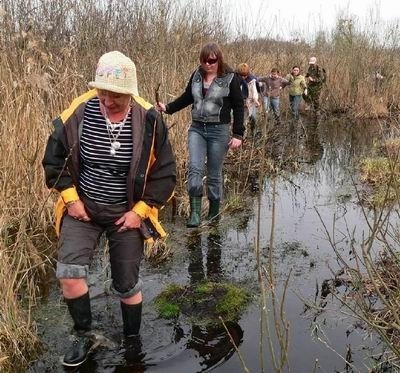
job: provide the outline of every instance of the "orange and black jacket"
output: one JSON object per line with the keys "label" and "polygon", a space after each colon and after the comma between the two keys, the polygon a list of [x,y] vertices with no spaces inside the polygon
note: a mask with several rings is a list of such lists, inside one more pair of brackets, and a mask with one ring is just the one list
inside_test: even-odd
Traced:
{"label": "orange and black jacket", "polygon": [[[176,182],[176,167],[175,158],[168,137],[167,129],[158,112],[148,103],[138,96],[133,96],[132,117],[133,151],[129,172],[127,178],[127,194],[128,204],[143,220],[149,219],[162,238],[165,233],[158,221],[158,210],[172,197]],[[80,139],[86,102],[97,95],[96,90],[91,90],[74,100],[69,108],[53,121],[54,130],[49,138],[42,163],[45,171],[46,186],[60,192],[60,197],[56,206],[56,230],[59,234],[61,219],[66,210],[65,203],[79,199],[80,149]]]}

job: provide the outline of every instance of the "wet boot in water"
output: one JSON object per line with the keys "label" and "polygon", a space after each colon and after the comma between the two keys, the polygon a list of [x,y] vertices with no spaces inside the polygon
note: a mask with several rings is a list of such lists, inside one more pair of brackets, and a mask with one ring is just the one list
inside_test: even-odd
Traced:
{"label": "wet boot in water", "polygon": [[220,200],[209,200],[209,210],[207,218],[209,220],[211,220],[216,221],[219,216],[220,204]]}
{"label": "wet boot in water", "polygon": [[187,227],[194,228],[192,227],[197,227],[200,225],[201,217],[201,211],[202,197],[190,197],[190,216],[187,222]]}
{"label": "wet boot in water", "polygon": [[124,349],[124,356],[126,361],[132,363],[138,363],[142,362],[143,358],[145,357],[145,353],[143,353],[142,348],[142,344],[140,335],[136,335],[138,336],[125,337],[123,345]]}
{"label": "wet boot in water", "polygon": [[142,313],[142,302],[135,304],[128,304],[120,302],[123,322],[123,332],[125,337],[130,337],[139,335]]}
{"label": "wet boot in water", "polygon": [[93,344],[92,338],[88,334],[91,329],[91,311],[89,293],[87,293],[75,299],[65,299],[70,314],[74,322],[74,328],[76,332],[72,344],[64,356],[62,364],[65,366],[73,367],[81,365],[86,360],[88,355],[91,351]]}
{"label": "wet boot in water", "polygon": [[124,338],[125,360],[132,362],[137,362],[141,360],[143,356],[141,339],[139,334],[141,322],[142,310],[142,303],[132,305],[121,302],[121,307],[123,323]]}

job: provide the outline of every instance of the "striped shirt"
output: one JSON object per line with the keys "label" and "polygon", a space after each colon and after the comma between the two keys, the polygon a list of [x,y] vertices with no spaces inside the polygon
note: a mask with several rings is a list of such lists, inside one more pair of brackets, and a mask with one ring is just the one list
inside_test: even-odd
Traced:
{"label": "striped shirt", "polygon": [[[107,126],[106,121],[100,110],[100,103],[98,98],[94,98],[87,102],[85,110],[82,131],[80,139],[80,152],[81,168],[79,184],[80,188],[86,196],[101,204],[121,204],[127,202],[127,178],[133,151],[132,131],[131,122],[131,112],[129,112],[127,120],[123,126],[119,125],[113,126],[113,129]],[[115,151],[115,155],[111,154],[111,143],[117,140],[120,144],[120,148]]]}

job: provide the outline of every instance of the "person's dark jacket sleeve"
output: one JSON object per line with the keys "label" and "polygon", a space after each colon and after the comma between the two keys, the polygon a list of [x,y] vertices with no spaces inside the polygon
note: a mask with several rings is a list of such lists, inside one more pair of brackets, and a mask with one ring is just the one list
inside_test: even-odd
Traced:
{"label": "person's dark jacket sleeve", "polygon": [[160,115],[154,110],[148,113],[151,121],[156,120],[156,127],[154,143],[154,152],[155,160],[150,167],[146,181],[146,185],[143,191],[143,197],[140,199],[150,206],[155,206],[159,208],[164,205],[173,194],[176,183],[176,166],[175,157],[170,143],[168,137],[168,131]]}
{"label": "person's dark jacket sleeve", "polygon": [[188,106],[189,105],[193,104],[194,100],[192,94],[192,80],[195,72],[193,72],[186,87],[184,92],[178,98],[171,102],[166,105],[166,113],[168,114],[172,114]]}
{"label": "person's dark jacket sleeve", "polygon": [[233,113],[233,125],[232,129],[233,137],[241,139],[243,138],[245,128],[244,125],[244,105],[242,93],[240,87],[240,83],[239,79],[236,74],[235,74],[230,84],[230,94],[229,96],[231,101],[231,105]]}
{"label": "person's dark jacket sleeve", "polygon": [[65,129],[61,119],[57,118],[53,123],[54,129],[48,140],[42,164],[44,168],[46,184],[48,188],[53,188],[60,192],[69,188],[74,187],[73,179],[67,167],[67,161],[70,155],[70,152],[67,145]]}

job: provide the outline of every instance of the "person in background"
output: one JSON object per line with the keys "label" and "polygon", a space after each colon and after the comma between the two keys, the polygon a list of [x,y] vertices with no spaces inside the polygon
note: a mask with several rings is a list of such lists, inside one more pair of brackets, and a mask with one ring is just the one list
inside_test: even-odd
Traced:
{"label": "person in background", "polygon": [[286,79],[289,83],[289,101],[293,119],[297,122],[299,119],[299,109],[302,97],[303,94],[307,95],[307,86],[306,81],[304,76],[300,74],[300,67],[295,64],[292,69],[291,73],[286,76]]}
{"label": "person in background", "polygon": [[149,226],[156,237],[166,235],[158,220],[158,211],[172,196],[176,182],[175,159],[168,138],[167,129],[159,113],[149,104],[138,96],[136,69],[134,62],[122,53],[115,51],[102,55],[98,62],[94,80],[88,84],[91,90],[74,100],[69,108],[53,121],[54,130],[48,140],[43,161],[47,186],[61,193],[56,208],[56,229],[59,236],[59,245],[56,275],[60,282],[64,298],[74,323],[75,339],[63,359],[63,366],[78,366],[84,362],[93,345],[91,305],[87,280],[89,265],[101,234],[105,231],[108,241],[112,283],[111,289],[120,299],[124,333],[126,346],[138,342],[142,311],[142,283],[139,277],[139,270],[144,248],[144,239],[149,238]]}
{"label": "person in background", "polygon": [[[192,122],[189,129],[188,136],[189,165],[187,186],[190,202],[190,216],[187,222],[187,227],[196,227],[200,225],[203,190],[203,178],[206,164],[207,170],[207,195],[209,202],[208,220],[215,220],[219,214],[220,204],[223,194],[223,177],[222,172],[224,159],[228,149],[238,149],[241,145],[244,132],[243,117],[243,101],[238,78],[232,69],[225,63],[223,54],[219,46],[215,43],[207,43],[201,49],[199,58],[200,64],[192,74],[184,91],[177,99],[167,104],[160,102],[156,103],[156,107],[159,111],[171,114],[191,105]],[[233,122],[231,128],[231,116],[233,112]]]}
{"label": "person in background", "polygon": [[317,119],[320,117],[320,96],[323,85],[326,80],[326,72],[324,68],[320,67],[317,63],[316,57],[311,57],[309,60],[309,67],[306,75],[308,90],[308,94],[305,98],[306,102],[310,104],[312,109],[313,113]]}
{"label": "person in background", "polygon": [[378,66],[376,66],[374,71],[373,74],[374,88],[374,92],[375,94],[379,94],[381,92],[382,84],[385,78],[385,77],[382,73],[382,69]]}
{"label": "person in background", "polygon": [[280,94],[282,89],[289,84],[289,81],[280,76],[280,71],[276,68],[272,68],[270,74],[266,77],[261,77],[257,80],[262,83],[261,93],[262,93],[264,108],[266,114],[268,114],[270,108],[271,108],[274,116],[274,118],[277,124],[280,124]]}
{"label": "person in background", "polygon": [[258,84],[257,79],[254,75],[250,74],[250,69],[248,64],[244,63],[240,63],[237,67],[236,73],[240,76],[240,87],[243,97],[245,110],[244,115],[245,120],[248,122],[249,128],[249,132],[254,135],[256,125],[257,113],[257,109],[260,105],[259,101],[259,97],[260,89]]}

